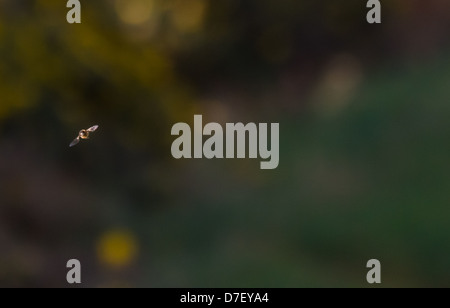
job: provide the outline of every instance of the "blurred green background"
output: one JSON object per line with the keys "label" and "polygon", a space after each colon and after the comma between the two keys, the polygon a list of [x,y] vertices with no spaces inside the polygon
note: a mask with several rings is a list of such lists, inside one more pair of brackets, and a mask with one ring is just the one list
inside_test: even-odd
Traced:
{"label": "blurred green background", "polygon": [[[381,260],[383,287],[450,287],[450,211],[448,194],[450,187],[450,122],[450,2],[446,0],[404,0],[382,1],[382,24],[370,26],[366,21],[366,1],[230,0],[118,0],[82,1],[82,24],[67,24],[66,0],[0,0],[0,287],[66,287],[66,261],[75,258],[81,260],[83,287],[367,287],[365,262],[373,258]],[[193,114],[203,114],[205,122],[259,122],[280,123],[280,166],[274,170],[260,170],[259,160],[174,160],[170,153],[172,125],[181,121],[193,124]],[[67,147],[81,128],[100,125],[92,139],[73,148]]]}

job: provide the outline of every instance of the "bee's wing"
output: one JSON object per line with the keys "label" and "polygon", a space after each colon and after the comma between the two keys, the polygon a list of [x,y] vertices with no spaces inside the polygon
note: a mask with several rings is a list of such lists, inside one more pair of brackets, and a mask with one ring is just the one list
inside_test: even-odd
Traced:
{"label": "bee's wing", "polygon": [[99,126],[98,125],[94,125],[96,126],[93,126],[86,130],[89,132],[93,132],[97,130]]}
{"label": "bee's wing", "polygon": [[78,136],[77,138],[73,140],[69,147],[72,147],[78,144],[80,140],[80,139]]}

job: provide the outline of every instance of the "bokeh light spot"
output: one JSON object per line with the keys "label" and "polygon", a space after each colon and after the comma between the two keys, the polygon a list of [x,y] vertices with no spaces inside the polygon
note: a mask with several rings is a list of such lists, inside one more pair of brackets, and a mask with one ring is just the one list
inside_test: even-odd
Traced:
{"label": "bokeh light spot", "polygon": [[129,265],[135,259],[137,254],[138,246],[137,242],[135,238],[131,233],[125,231],[116,230],[107,232],[101,236],[99,240],[97,245],[98,253],[98,257],[101,263],[111,267],[118,268],[124,267]]}
{"label": "bokeh light spot", "polygon": [[154,0],[116,0],[115,5],[116,11],[120,19],[125,23],[133,25],[138,25],[147,22],[150,18],[152,14],[154,7]]}
{"label": "bokeh light spot", "polygon": [[204,21],[204,17],[206,9],[206,2],[203,0],[192,0],[190,1],[180,0],[176,1],[172,11],[173,23],[177,30],[181,32],[194,32],[199,30],[202,26]]}

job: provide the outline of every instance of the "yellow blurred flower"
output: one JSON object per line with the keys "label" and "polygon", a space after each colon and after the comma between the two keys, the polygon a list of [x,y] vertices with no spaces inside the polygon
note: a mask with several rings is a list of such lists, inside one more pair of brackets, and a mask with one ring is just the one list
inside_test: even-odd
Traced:
{"label": "yellow blurred flower", "polygon": [[119,230],[115,230],[104,233],[100,238],[97,244],[98,257],[101,263],[111,267],[118,268],[126,267],[132,263],[136,257],[138,249],[138,245],[136,239],[131,233],[124,231]]}

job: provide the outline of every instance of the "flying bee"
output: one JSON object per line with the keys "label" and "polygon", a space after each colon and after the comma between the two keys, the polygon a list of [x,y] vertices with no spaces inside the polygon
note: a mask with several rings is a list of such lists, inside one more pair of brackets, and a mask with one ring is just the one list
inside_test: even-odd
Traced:
{"label": "flying bee", "polygon": [[70,147],[72,147],[76,145],[80,142],[81,139],[89,139],[89,134],[97,130],[99,126],[97,125],[96,125],[86,129],[84,129],[80,131],[78,137],[74,139],[70,145]]}

